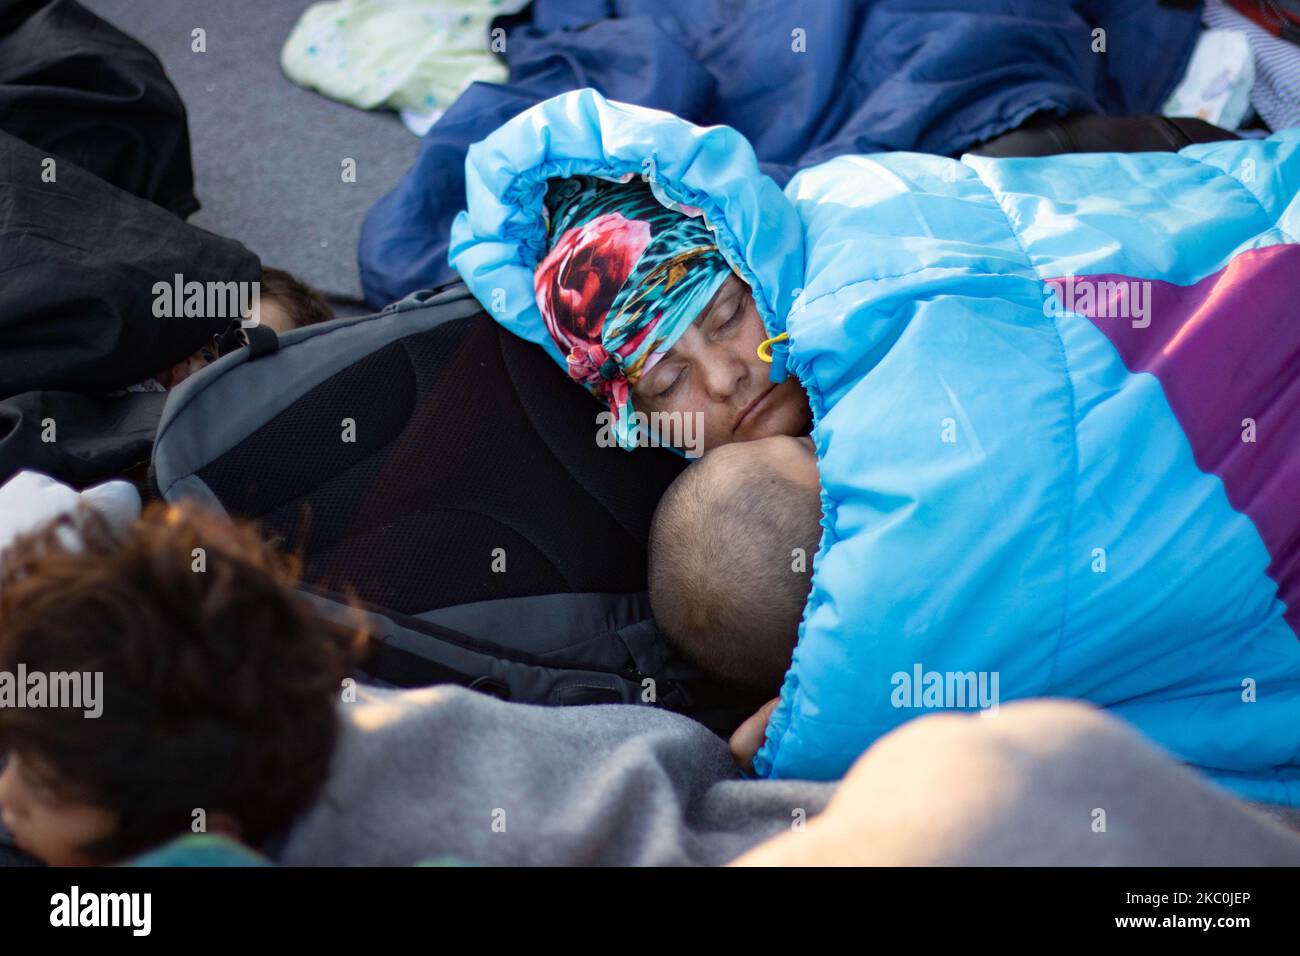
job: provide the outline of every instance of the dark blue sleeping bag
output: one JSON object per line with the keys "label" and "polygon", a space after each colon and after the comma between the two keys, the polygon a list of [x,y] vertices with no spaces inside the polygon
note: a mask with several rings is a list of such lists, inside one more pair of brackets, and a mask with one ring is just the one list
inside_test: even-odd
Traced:
{"label": "dark blue sleeping bag", "polygon": [[783,186],[796,171],[840,155],[907,149],[952,156],[1017,126],[1037,111],[1133,115],[1156,111],[1184,71],[1199,28],[1199,4],[1155,0],[824,0],[804,5],[775,0],[537,0],[525,15],[507,22],[505,56],[512,72],[510,85],[473,84],[430,131],[410,172],[370,211],[360,239],[359,262],[365,297],[375,308],[454,277],[447,264],[450,221],[465,204],[464,162],[468,147],[526,108],[562,92],[588,86],[615,100],[664,110],[701,125],[728,124],[752,143],[763,170]]}

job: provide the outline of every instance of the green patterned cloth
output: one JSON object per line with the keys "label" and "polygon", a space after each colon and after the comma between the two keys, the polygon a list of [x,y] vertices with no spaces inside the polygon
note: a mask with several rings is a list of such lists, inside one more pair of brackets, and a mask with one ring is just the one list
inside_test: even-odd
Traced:
{"label": "green patterned cloth", "polygon": [[271,861],[240,843],[227,837],[204,833],[185,835],[137,857],[128,865],[139,867],[259,867],[273,865]]}
{"label": "green patterned cloth", "polygon": [[[190,834],[175,839],[130,861],[128,865],[136,867],[263,867],[275,865],[271,860],[233,839],[213,834]],[[465,866],[465,862],[450,856],[440,856],[415,864],[422,867]]]}
{"label": "green patterned cloth", "polygon": [[281,66],[292,81],[335,99],[366,109],[387,108],[401,111],[409,127],[420,117],[426,126],[451,104],[472,81],[503,83],[509,78],[506,66],[490,49],[489,24],[494,17],[514,12],[526,5],[526,0],[333,0],[315,4],[305,11],[281,51]]}

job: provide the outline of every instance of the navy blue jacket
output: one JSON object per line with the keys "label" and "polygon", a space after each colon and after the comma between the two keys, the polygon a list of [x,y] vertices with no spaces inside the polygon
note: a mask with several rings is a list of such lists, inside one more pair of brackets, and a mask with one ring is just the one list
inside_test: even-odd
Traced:
{"label": "navy blue jacket", "polygon": [[446,262],[449,223],[465,203],[464,162],[467,148],[525,109],[558,93],[590,86],[610,99],[667,111],[701,125],[726,124],[751,141],[764,171],[782,185],[798,170],[840,155],[907,149],[952,156],[1019,125],[1037,111],[1134,115],[1156,111],[1182,75],[1199,30],[1199,4],[1152,0],[811,0],[537,0],[524,14],[503,20],[510,85],[474,84],[427,134],[412,170],[370,211],[360,240],[359,259],[365,297],[376,307],[455,277]]}

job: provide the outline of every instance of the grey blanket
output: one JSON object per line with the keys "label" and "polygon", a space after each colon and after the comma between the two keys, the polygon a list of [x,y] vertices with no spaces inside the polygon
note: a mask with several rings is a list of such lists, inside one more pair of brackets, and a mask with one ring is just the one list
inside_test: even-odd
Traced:
{"label": "grey blanket", "polygon": [[[262,848],[279,862],[302,865],[405,865],[448,857],[471,863],[509,865],[618,864],[670,865],[723,863],[824,809],[833,784],[740,780],[723,742],[693,721],[665,712],[634,706],[547,708],[509,703],[450,686],[403,692],[362,689],[358,703],[342,704],[343,728],[331,774],[321,794],[276,848]],[[993,801],[962,783],[968,766],[928,744],[897,753],[873,786],[859,780],[858,791],[873,809],[848,821],[861,834],[884,825],[894,854],[901,831],[918,834],[919,861],[955,863],[1134,865],[1270,863],[1300,852],[1300,838],[1275,829],[1262,830],[1257,815],[1216,789],[1189,786],[1186,772],[1133,735],[1093,734],[1047,765],[1023,767],[1039,784],[1000,780],[1013,802]],[[1098,842],[1090,827],[1077,828],[1073,795],[1081,774],[1092,806],[1100,799],[1128,829],[1124,840]],[[939,858],[920,836],[945,815],[979,814],[989,826],[968,826]],[[27,862],[0,836],[0,866]],[[870,858],[860,845],[835,858],[847,863]],[[1295,826],[1295,809],[1258,807]],[[906,778],[921,791],[895,786]],[[822,841],[820,863],[829,857]]]}
{"label": "grey blanket", "polygon": [[629,705],[553,708],[507,703],[455,686],[400,692],[363,688],[356,703],[342,704],[344,726],[328,785],[273,855],[290,865],[405,865],[444,856],[485,865],[677,865],[722,863],[822,810],[834,787],[825,783],[741,780],[724,742],[695,722],[669,712]]}

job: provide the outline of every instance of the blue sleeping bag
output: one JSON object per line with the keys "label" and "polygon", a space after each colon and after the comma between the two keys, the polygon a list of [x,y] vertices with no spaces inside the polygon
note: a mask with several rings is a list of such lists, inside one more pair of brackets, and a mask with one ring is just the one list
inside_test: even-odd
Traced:
{"label": "blue sleeping bag", "polygon": [[556,354],[533,301],[532,268],[543,250],[542,191],[549,176],[646,174],[660,197],[701,207],[731,265],[749,282],[768,331],[789,333],[772,375],[795,374],[809,391],[823,491],[823,534],[799,642],[755,770],[771,777],[836,778],[880,735],[929,709],[988,709],[1017,698],[1057,696],[1089,700],[1126,719],[1167,750],[1246,798],[1300,806],[1300,311],[1300,132],[1192,147],[1176,154],[1093,154],[1006,160],[897,153],[840,157],[799,173],[783,191],[761,174],[747,141],[727,127],[698,128],[667,114],[608,102],[589,89],[557,97],[524,113],[472,148],[467,161],[468,208],[452,226],[451,263],[505,326]]}

